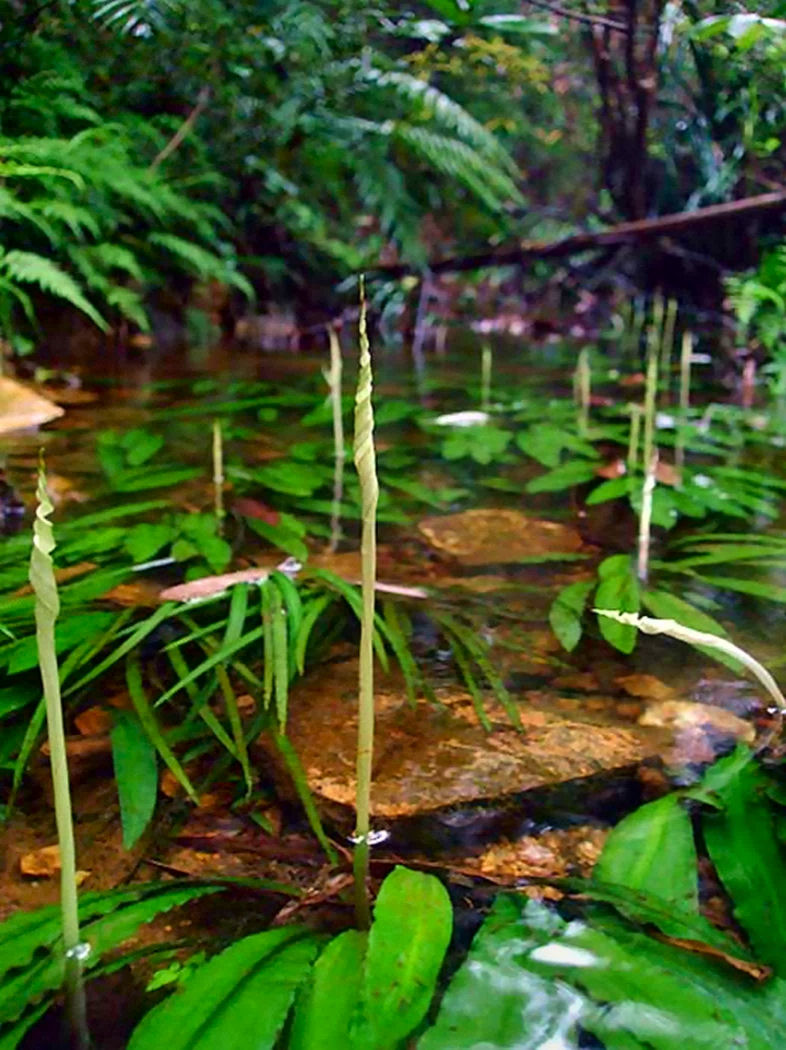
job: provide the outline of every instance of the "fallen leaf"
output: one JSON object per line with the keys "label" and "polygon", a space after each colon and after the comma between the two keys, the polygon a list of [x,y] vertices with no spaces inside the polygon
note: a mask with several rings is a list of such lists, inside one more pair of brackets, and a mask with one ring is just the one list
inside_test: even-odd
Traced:
{"label": "fallen leaf", "polygon": [[21,873],[27,877],[42,878],[48,878],[58,873],[61,869],[60,848],[58,844],[53,844],[25,854],[20,859],[19,865]]}
{"label": "fallen leaf", "polygon": [[82,735],[87,736],[108,733],[112,727],[112,718],[105,708],[98,706],[94,706],[79,713],[74,720],[75,726]]}

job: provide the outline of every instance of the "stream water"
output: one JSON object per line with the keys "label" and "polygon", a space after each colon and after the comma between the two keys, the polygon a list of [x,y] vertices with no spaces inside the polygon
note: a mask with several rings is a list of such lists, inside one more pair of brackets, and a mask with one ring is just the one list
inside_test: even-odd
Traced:
{"label": "stream water", "polygon": [[[567,588],[594,582],[599,563],[637,551],[638,518],[625,503],[588,503],[592,486],[621,474],[630,430],[625,405],[642,397],[639,361],[593,351],[589,432],[577,427],[572,392],[577,347],[558,343],[523,347],[513,340],[483,341],[462,333],[446,356],[428,355],[417,373],[400,350],[381,348],[374,354],[377,458],[380,484],[378,580],[390,587],[379,594],[402,619],[427,694],[408,697],[407,673],[378,671],[373,821],[388,834],[381,854],[440,864],[456,878],[477,877],[502,886],[590,872],[612,823],[673,784],[690,784],[709,763],[740,740],[752,742],[767,724],[766,700],[748,679],[673,641],[642,637],[629,654],[610,647],[588,606],[581,641],[568,653],[548,625],[555,598]],[[136,566],[124,597],[98,594],[96,606],[155,607],[161,588],[227,570],[273,568],[289,556],[353,584],[359,579],[357,485],[348,457],[337,545],[335,539],[334,448],[323,370],[327,355],[268,355],[228,348],[214,352],[74,363],[71,383],[56,375],[47,389],[66,414],[41,430],[0,437],[7,481],[26,508],[8,519],[23,531],[30,527],[39,448],[43,449],[58,524],[128,505],[113,526],[162,525],[171,530],[160,549],[122,551]],[[710,526],[700,512],[682,515],[676,529],[654,528],[655,592],[677,595],[718,620],[734,640],[777,671],[783,647],[782,587],[786,557],[744,563],[736,587],[727,587],[730,571],[664,570],[675,535],[683,542],[706,530],[780,540],[782,490],[760,481],[755,491],[739,488],[745,477],[780,479],[783,438],[774,409],[725,407],[723,393],[697,368],[695,402],[719,402],[686,451],[686,462],[720,499],[724,484],[743,510]],[[357,665],[353,629],[342,629],[321,659],[289,692],[287,730],[323,818],[339,838],[352,830]],[[159,854],[179,870],[247,876],[259,871],[259,857],[226,853],[208,862],[187,855],[205,847],[204,814],[200,830],[188,824],[177,851]],[[213,420],[221,421],[225,558],[171,514],[212,522],[215,509]],[[664,463],[674,461],[673,391],[659,406]],[[350,437],[355,351],[344,348],[344,424]],[[292,795],[276,769],[270,776],[284,803],[284,825],[302,834],[305,825],[287,807]],[[564,483],[539,490],[538,477],[571,464]],[[255,761],[275,768],[275,756],[261,738]],[[454,414],[486,412],[470,426]],[[138,516],[134,504],[162,501]],[[472,637],[489,647],[478,659]],[[768,589],[768,601],[756,598],[756,586]],[[11,887],[10,901],[27,902]],[[213,833],[224,818],[218,806]],[[662,489],[675,485],[664,472]]]}

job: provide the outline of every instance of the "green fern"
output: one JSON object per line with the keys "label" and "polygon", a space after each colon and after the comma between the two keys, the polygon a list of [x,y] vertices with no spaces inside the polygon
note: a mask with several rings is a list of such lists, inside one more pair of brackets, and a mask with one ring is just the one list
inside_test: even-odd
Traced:
{"label": "green fern", "polygon": [[515,176],[517,172],[515,163],[496,137],[457,102],[426,81],[407,73],[393,71],[387,72],[372,68],[363,72],[363,78],[380,87],[392,87],[399,97],[417,103],[418,110],[417,114],[407,113],[407,119],[412,120],[414,116],[419,116],[423,123],[434,125],[434,130],[444,133],[449,130],[458,138],[510,176]]}
{"label": "green fern", "polygon": [[423,127],[416,127],[400,124],[395,127],[395,135],[439,171],[462,184],[494,211],[502,211],[506,203],[517,202],[521,199],[516,185],[505,172],[489,164],[488,160],[470,146],[460,140],[432,132]]}
{"label": "green fern", "polygon": [[105,331],[109,328],[106,322],[83,294],[79,286],[70,275],[53,262],[37,254],[15,249],[0,255],[0,267],[7,277],[18,283],[37,285],[41,290],[66,301],[83,312],[100,328]]}

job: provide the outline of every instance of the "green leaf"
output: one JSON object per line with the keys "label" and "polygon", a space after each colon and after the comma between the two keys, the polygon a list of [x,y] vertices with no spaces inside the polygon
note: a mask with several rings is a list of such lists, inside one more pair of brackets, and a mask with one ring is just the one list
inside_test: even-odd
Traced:
{"label": "green leaf", "polygon": [[726,889],[732,897],[735,917],[746,931],[755,950],[762,960],[770,964],[779,976],[786,974],[786,898],[783,893],[786,882],[786,862],[775,832],[774,812],[766,796],[769,781],[752,761],[738,770],[736,777],[717,787],[714,794],[723,809],[703,814],[702,825],[705,840],[711,858]]}
{"label": "green leaf", "polygon": [[628,475],[616,478],[605,480],[590,492],[586,500],[587,505],[593,505],[627,496],[631,492],[632,480]]}
{"label": "green leaf", "polygon": [[299,535],[281,524],[273,524],[248,516],[245,520],[248,527],[267,542],[294,557],[299,561],[304,562],[308,560],[309,552],[308,548]]}
{"label": "green leaf", "polygon": [[145,562],[156,554],[168,543],[174,538],[175,532],[172,526],[164,524],[154,524],[140,523],[127,530],[124,542],[124,546],[135,563]]}
{"label": "green leaf", "polygon": [[[56,948],[61,936],[61,917],[59,905],[15,915],[0,926],[0,973],[4,976],[0,986],[0,1025],[15,1020],[31,1004],[59,989],[62,982],[62,959]],[[184,886],[177,884],[148,884],[125,890],[84,894],[79,903],[80,929],[82,940],[90,944],[91,951],[84,963],[86,970],[98,965],[103,954],[116,948],[143,924],[162,912],[200,896],[219,891],[215,886]]]}
{"label": "green leaf", "polygon": [[132,1033],[127,1050],[249,1050],[270,1050],[275,1044],[297,991],[308,977],[318,948],[318,939],[301,929],[288,927],[246,937],[232,945],[194,973],[183,988],[152,1010]]}
{"label": "green leaf", "polygon": [[554,468],[559,465],[562,452],[567,449],[589,459],[598,459],[600,455],[591,443],[582,439],[565,427],[550,423],[537,423],[516,435],[516,442],[524,453],[534,458],[544,466]]}
{"label": "green leaf", "polygon": [[423,1020],[431,1001],[452,930],[452,908],[447,892],[436,877],[398,867],[384,880],[374,910],[374,919],[369,935],[362,989],[364,1012],[360,1034],[356,1040],[359,1047],[394,1048]]}
{"label": "green leaf", "polygon": [[[674,906],[681,911],[698,912],[698,891],[697,858],[690,816],[678,795],[671,794],[643,806],[622,820],[612,831],[593,872],[593,878],[613,884],[618,884],[662,899],[665,904]],[[678,936],[667,924],[663,931]]]}
{"label": "green leaf", "polygon": [[332,940],[321,954],[314,967],[311,983],[298,1002],[288,1043],[288,1050],[337,1050],[351,1045],[350,1027],[359,1003],[364,960],[368,935],[359,931],[348,930]]}
{"label": "green leaf", "polygon": [[[598,568],[599,583],[594,600],[596,608],[628,612],[638,612],[640,607],[638,582],[634,573],[632,558],[628,555],[612,555],[601,562]],[[623,653],[631,653],[635,646],[637,634],[636,628],[601,616],[598,620],[602,635],[609,643]]]}
{"label": "green leaf", "polygon": [[532,494],[561,491],[592,480],[596,477],[596,468],[594,464],[585,460],[575,460],[564,464],[545,474],[531,480],[525,487],[525,491]]}
{"label": "green leaf", "polygon": [[137,717],[130,712],[118,710],[111,733],[111,741],[115,776],[119,797],[124,849],[131,849],[144,831],[153,815],[157,796],[158,783],[156,755],[155,749]]}
{"label": "green leaf", "polygon": [[103,331],[108,331],[108,326],[106,322],[86,298],[76,281],[55,263],[48,259],[35,253],[15,249],[4,254],[0,254],[0,268],[16,281],[35,284],[44,291],[70,303],[84,313]]}
{"label": "green leaf", "polygon": [[567,651],[573,651],[582,636],[582,618],[588,597],[595,585],[595,581],[578,581],[562,589],[552,603],[549,612],[549,622],[558,640]]}
{"label": "green leaf", "polygon": [[576,1026],[586,1008],[584,996],[566,984],[528,971],[524,966],[526,956],[542,940],[547,943],[563,926],[562,920],[542,906],[529,902],[524,908],[525,925],[522,921],[522,904],[512,897],[500,895],[475,938],[467,958],[453,978],[443,998],[435,1024],[417,1043],[417,1050],[541,1050],[548,1046],[565,1050],[578,1050]]}
{"label": "green leaf", "polygon": [[510,433],[495,426],[487,425],[458,429],[442,442],[442,455],[449,460],[469,458],[482,465],[488,465],[502,457],[512,437]]}

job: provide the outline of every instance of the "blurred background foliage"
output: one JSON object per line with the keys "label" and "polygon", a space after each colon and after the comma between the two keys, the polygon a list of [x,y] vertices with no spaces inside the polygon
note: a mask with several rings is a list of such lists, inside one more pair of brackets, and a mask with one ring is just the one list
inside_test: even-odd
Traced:
{"label": "blurred background foliage", "polygon": [[[786,4],[768,1],[751,13],[742,5],[715,2],[464,0],[366,4],[355,0],[51,0],[36,4],[5,0],[0,19],[0,327],[17,350],[25,350],[52,298],[70,303],[102,327],[147,326],[150,298],[182,300],[193,282],[215,282],[239,300],[308,301],[330,311],[337,282],[363,269],[402,261],[421,272],[432,258],[478,251],[732,199],[780,188],[784,164]],[[761,243],[772,249],[780,240],[779,225],[750,222],[731,245],[702,238],[701,249],[717,267],[756,263]]]}

